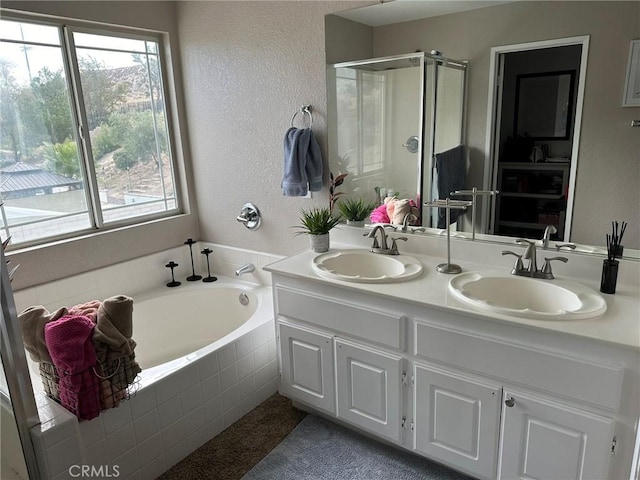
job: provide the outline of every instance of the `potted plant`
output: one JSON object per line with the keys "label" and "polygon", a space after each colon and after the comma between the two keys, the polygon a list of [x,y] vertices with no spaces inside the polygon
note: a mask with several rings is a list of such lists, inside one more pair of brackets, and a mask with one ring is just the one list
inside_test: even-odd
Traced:
{"label": "potted plant", "polygon": [[346,219],[347,225],[362,226],[364,225],[364,221],[378,205],[374,202],[368,202],[359,198],[353,199],[342,200],[337,203],[338,209],[342,216]]}
{"label": "potted plant", "polygon": [[340,217],[334,217],[329,208],[322,208],[314,207],[308,210],[302,209],[301,212],[299,230],[296,234],[305,234],[310,235],[311,243],[311,249],[315,252],[320,253],[328,251],[329,247],[329,231],[340,222]]}

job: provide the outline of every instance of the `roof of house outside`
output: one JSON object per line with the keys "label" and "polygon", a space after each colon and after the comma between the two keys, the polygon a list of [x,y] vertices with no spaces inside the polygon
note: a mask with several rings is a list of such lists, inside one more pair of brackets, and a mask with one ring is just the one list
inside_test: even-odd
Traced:
{"label": "roof of house outside", "polygon": [[10,166],[0,169],[0,192],[7,193],[28,190],[67,186],[75,186],[82,185],[82,181],[44,170],[36,166],[22,162],[18,162]]}

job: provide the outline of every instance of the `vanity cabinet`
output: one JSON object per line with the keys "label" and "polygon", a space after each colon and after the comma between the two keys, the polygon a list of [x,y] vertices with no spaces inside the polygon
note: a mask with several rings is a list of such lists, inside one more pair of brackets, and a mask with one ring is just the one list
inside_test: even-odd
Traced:
{"label": "vanity cabinet", "polygon": [[281,381],[280,390],[283,395],[298,399],[317,409],[328,413],[335,414],[334,374],[333,347],[333,340],[331,336],[315,331],[283,322],[278,322],[278,331]]}
{"label": "vanity cabinet", "polygon": [[501,387],[476,378],[464,376],[416,362],[414,366],[414,394],[415,450],[431,458],[464,468],[485,478],[495,478],[502,391]]}
{"label": "vanity cabinet", "polygon": [[488,321],[473,314],[412,304],[359,291],[282,275],[274,275],[274,302],[277,326],[281,393],[302,404],[390,442],[479,479],[557,479],[629,480],[639,411],[636,399],[640,396],[639,353],[621,351],[601,343],[508,323]]}
{"label": "vanity cabinet", "polygon": [[397,442],[401,442],[402,424],[402,389],[403,357],[396,355],[350,341],[335,338],[335,365],[337,385],[337,417],[345,420],[369,431],[388,438]]}
{"label": "vanity cabinet", "polygon": [[608,478],[609,464],[612,457],[614,423],[613,419],[590,413],[568,405],[514,391],[506,390],[505,395],[505,406],[502,417],[502,450],[500,458],[501,469],[499,478],[508,479],[528,478],[551,479],[588,479],[599,480]]}

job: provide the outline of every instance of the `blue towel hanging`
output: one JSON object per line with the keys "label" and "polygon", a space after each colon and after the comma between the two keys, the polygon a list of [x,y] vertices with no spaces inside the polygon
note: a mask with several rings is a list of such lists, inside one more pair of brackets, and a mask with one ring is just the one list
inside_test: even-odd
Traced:
{"label": "blue towel hanging", "polygon": [[[459,145],[447,151],[435,154],[435,167],[437,170],[437,186],[439,199],[446,199],[452,191],[464,189],[466,169],[463,146]],[[438,209],[438,228],[446,228],[446,211],[443,209]],[[450,210],[450,219],[451,223],[455,223],[460,215],[465,212],[462,210]]]}

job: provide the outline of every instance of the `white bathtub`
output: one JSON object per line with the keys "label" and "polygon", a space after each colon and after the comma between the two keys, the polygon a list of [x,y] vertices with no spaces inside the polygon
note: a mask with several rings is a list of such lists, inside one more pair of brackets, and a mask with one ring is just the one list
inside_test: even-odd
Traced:
{"label": "white bathtub", "polygon": [[[121,478],[154,479],[204,443],[219,433],[277,391],[277,367],[271,287],[252,283],[229,277],[219,277],[218,281],[209,284],[183,281],[181,287],[165,288],[133,295],[133,338],[136,342],[136,359],[142,368],[136,392],[116,408],[106,410],[93,420],[78,422],[68,411],[32,431],[37,450],[42,452],[39,464],[45,478],[53,478],[66,472],[73,465],[118,465]],[[62,437],[65,451],[72,452],[62,459],[57,448]],[[249,300],[248,306],[241,305],[238,298],[243,292]],[[40,402],[53,402],[39,393]],[[42,388],[39,379],[33,385]]]}
{"label": "white bathtub", "polygon": [[[134,298],[133,324],[133,338],[137,344],[135,351],[137,360],[143,370],[143,379],[156,378],[164,372],[173,371],[177,366],[192,362],[229,343],[273,318],[271,288],[221,277],[218,281],[210,283],[194,282],[183,282],[182,286],[153,291]],[[246,305],[241,304],[240,295],[247,301]]]}

